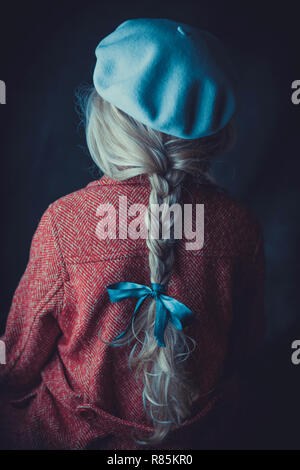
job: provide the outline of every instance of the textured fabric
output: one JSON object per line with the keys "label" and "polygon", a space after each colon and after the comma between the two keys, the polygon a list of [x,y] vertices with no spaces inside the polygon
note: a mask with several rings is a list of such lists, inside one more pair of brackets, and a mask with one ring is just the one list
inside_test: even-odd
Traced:
{"label": "textured fabric", "polygon": [[233,68],[222,45],[212,34],[194,27],[167,19],[147,18],[126,20],[99,43],[96,49],[97,59],[93,77],[94,85],[99,95],[137,120],[159,131],[187,139],[209,136],[224,127],[234,112],[235,104]]}
{"label": "textured fabric", "polygon": [[[106,176],[91,183],[85,188],[68,195],[51,204],[44,214],[33,238],[28,265],[15,293],[2,340],[6,343],[7,365],[0,365],[1,402],[0,413],[2,433],[7,439],[7,446],[12,448],[71,449],[99,448],[114,449],[138,449],[132,438],[132,433],[151,431],[151,421],[146,417],[142,401],[142,383],[136,380],[126,364],[130,346],[110,347],[99,340],[98,333],[106,341],[112,341],[129,324],[136,300],[125,299],[117,303],[110,303],[106,285],[123,281],[134,282],[149,286],[148,248],[144,239],[101,240],[95,235],[99,219],[96,214],[99,204],[110,203],[118,209],[118,196],[127,196],[129,205],[136,203],[148,204],[150,185],[146,175],[141,175],[122,182],[117,182]],[[196,340],[197,346],[189,365],[199,383],[201,399],[195,403],[191,417],[183,428],[173,431],[161,447],[167,449],[202,448],[208,435],[209,420],[234,382],[234,370],[251,355],[261,340],[263,332],[263,306],[264,256],[262,232],[256,218],[246,209],[222,192],[187,181],[183,191],[183,202],[205,204],[205,234],[204,247],[198,251],[186,251],[183,239],[178,242],[174,270],[166,294],[180,301],[194,312],[195,318],[185,331]]]}

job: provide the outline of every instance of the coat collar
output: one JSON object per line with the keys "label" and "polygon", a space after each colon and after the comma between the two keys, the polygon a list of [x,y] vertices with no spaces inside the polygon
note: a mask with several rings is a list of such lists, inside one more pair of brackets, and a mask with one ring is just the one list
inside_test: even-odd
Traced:
{"label": "coat collar", "polygon": [[98,185],[149,185],[150,183],[149,179],[147,174],[142,174],[127,179],[122,181],[119,181],[115,180],[107,175],[103,175],[100,179],[90,182],[87,186],[88,187]]}

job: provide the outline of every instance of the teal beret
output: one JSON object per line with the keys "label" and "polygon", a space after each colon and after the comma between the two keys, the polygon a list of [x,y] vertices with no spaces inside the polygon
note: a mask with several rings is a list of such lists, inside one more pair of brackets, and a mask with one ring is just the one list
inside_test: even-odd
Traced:
{"label": "teal beret", "polygon": [[213,134],[225,126],[233,114],[235,106],[234,87],[234,77],[231,64],[222,45],[216,37],[206,31],[167,19],[147,18],[125,20],[111,33],[101,40],[95,51],[97,57],[93,78],[95,88],[100,96],[140,122],[156,130],[179,137],[187,139],[199,138]]}

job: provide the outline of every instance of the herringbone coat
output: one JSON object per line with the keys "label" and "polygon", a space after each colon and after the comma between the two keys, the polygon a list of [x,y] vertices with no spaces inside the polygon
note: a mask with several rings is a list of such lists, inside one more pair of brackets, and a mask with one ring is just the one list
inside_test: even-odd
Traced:
{"label": "herringbone coat", "polygon": [[[111,304],[106,288],[109,284],[120,281],[131,281],[150,286],[150,274],[148,262],[148,249],[144,239],[100,240],[96,233],[98,221],[97,210],[100,204],[110,203],[118,208],[118,196],[127,196],[128,205],[135,203],[148,204],[150,185],[146,174],[119,183],[107,176],[92,182],[85,188],[63,197],[50,205],[43,215],[32,241],[28,265],[14,296],[3,339],[6,346],[7,365],[0,365],[0,373],[3,398],[1,406],[2,432],[9,448],[44,449],[138,449],[131,434],[152,431],[151,422],[145,413],[142,401],[142,383],[135,380],[133,372],[128,369],[127,357],[132,345],[114,348],[98,340],[99,329],[105,342],[113,339],[129,324],[136,300],[128,299]],[[209,419],[222,401],[237,367],[245,361],[260,342],[263,334],[264,249],[262,232],[257,220],[250,211],[223,192],[188,180],[183,189],[183,203],[204,204],[205,218],[204,247],[197,251],[186,251],[183,239],[177,244],[174,270],[166,293],[183,303],[195,313],[195,319],[186,331],[197,343],[190,366],[199,384],[201,397],[195,405],[191,417],[183,428],[172,431],[161,447],[167,449],[184,449],[203,447],[208,435],[213,436],[214,431],[209,424]],[[226,420],[224,414],[221,420],[226,429]]]}

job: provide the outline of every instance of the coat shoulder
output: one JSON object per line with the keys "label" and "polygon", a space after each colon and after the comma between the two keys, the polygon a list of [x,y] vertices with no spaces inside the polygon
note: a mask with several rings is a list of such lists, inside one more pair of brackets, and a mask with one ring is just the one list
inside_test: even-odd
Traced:
{"label": "coat shoulder", "polygon": [[199,186],[194,189],[193,196],[194,201],[204,204],[205,222],[204,228],[207,244],[215,251],[231,254],[252,253],[257,243],[263,239],[263,230],[259,218],[251,207],[233,196],[227,191],[217,187]]}

